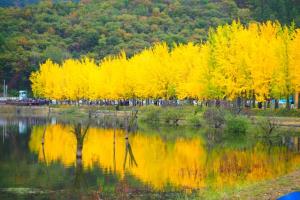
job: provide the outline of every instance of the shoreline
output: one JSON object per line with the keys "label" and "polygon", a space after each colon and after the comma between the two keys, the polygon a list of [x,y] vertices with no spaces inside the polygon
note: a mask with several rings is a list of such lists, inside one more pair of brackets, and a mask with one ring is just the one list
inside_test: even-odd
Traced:
{"label": "shoreline", "polygon": [[[125,107],[120,110],[115,111],[113,106],[98,106],[100,107],[92,106],[71,106],[67,105],[59,106],[26,106],[4,105],[0,105],[0,116],[6,116],[29,117],[47,117],[50,108],[50,117],[53,117],[65,119],[67,118],[74,119],[78,119],[82,120],[87,119],[90,117],[93,119],[101,119],[105,118],[114,117],[119,118],[117,119],[132,117],[133,113],[132,107]],[[275,121],[280,127],[293,128],[300,128],[300,117],[290,116],[278,116],[254,115],[250,115],[240,114],[246,117],[251,121],[251,123],[255,124],[259,118],[268,118]],[[187,125],[187,118],[188,117],[184,116],[178,120],[178,125]],[[134,107],[135,111],[139,111],[137,116],[139,119],[142,111],[143,107]],[[174,107],[173,110],[179,110],[179,108]]]}
{"label": "shoreline", "polygon": [[221,198],[224,199],[248,199],[250,200],[259,199],[263,200],[276,199],[291,192],[298,191],[300,191],[300,169],[298,169],[290,173],[279,177],[274,179],[268,180],[255,184],[248,186],[245,187],[238,191],[234,191],[232,195],[231,194],[229,198],[227,197]]}

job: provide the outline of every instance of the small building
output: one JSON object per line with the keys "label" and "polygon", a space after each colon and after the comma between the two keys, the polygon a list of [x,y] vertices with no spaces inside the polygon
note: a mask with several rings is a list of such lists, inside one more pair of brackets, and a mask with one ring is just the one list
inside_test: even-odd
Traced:
{"label": "small building", "polygon": [[27,99],[27,91],[23,90],[20,90],[19,93],[19,100],[22,100]]}

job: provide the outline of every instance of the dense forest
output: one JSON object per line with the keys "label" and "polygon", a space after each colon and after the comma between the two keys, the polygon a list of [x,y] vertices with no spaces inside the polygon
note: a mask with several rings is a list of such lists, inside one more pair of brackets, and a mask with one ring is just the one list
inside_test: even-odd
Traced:
{"label": "dense forest", "polygon": [[295,23],[298,28],[300,24],[300,3],[296,0],[180,0],[104,0],[100,1],[92,0],[73,1],[29,0],[15,0],[11,1],[0,1],[0,80],[6,79],[9,88],[19,89],[30,88],[29,76],[32,71],[36,71],[47,58],[59,63],[66,58],[78,58],[86,56],[99,60],[107,55],[116,54],[124,50],[129,57],[157,42],[165,41],[170,47],[175,43],[184,43],[191,42],[198,43],[207,39],[209,27],[230,23],[235,19],[239,19],[241,23],[247,23],[253,21],[277,20],[283,24]]}

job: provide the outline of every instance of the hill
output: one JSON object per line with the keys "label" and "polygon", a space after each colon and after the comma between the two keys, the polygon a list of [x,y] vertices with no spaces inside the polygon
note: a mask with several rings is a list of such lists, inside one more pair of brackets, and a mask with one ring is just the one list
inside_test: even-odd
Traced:
{"label": "hill", "polygon": [[[28,75],[38,68],[39,64],[50,58],[57,62],[70,57],[76,58],[87,55],[97,60],[111,54],[116,54],[123,50],[130,56],[159,41],[166,41],[170,46],[174,43],[185,43],[189,41],[197,43],[206,39],[209,27],[214,27],[221,24],[229,23],[235,19],[239,19],[243,24],[253,20],[262,21],[267,19],[278,20],[282,23],[289,23],[294,20],[298,27],[300,23],[299,4],[296,0],[279,1],[271,0],[267,1],[249,0],[216,0],[212,1],[206,0],[121,0],[83,0],[79,2],[65,1],[58,1],[54,2],[45,0],[38,3],[34,0],[12,1],[4,6],[12,6],[0,8],[0,80],[7,79],[10,88],[20,89],[29,87]],[[4,0],[0,5],[3,6]]]}

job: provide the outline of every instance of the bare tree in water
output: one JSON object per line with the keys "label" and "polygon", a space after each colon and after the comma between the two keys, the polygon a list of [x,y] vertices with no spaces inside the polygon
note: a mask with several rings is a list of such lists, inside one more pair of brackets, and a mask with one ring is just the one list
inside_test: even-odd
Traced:
{"label": "bare tree in water", "polygon": [[[137,166],[137,162],[136,161],[133,153],[132,148],[129,141],[129,131],[131,130],[135,130],[136,128],[135,123],[137,116],[137,111],[134,113],[133,111],[130,118],[128,119],[127,117],[125,120],[125,128],[126,132],[125,141],[125,156],[123,166],[124,171],[125,169],[127,160],[128,154],[129,156],[129,165],[130,167],[135,165],[136,166]],[[129,120],[129,124],[128,122]]]}
{"label": "bare tree in water", "polygon": [[81,183],[83,179],[82,160],[82,155],[83,143],[88,130],[90,125],[90,123],[84,128],[82,128],[82,124],[80,123],[76,123],[78,124],[74,125],[74,128],[72,132],[75,134],[77,143],[76,148],[76,163],[75,182],[75,186],[79,186],[76,188],[81,188]]}
{"label": "bare tree in water", "polygon": [[125,143],[126,141],[125,148],[125,156],[123,166],[124,170],[125,170],[127,159],[127,158],[129,154],[128,162],[129,160],[129,164],[130,168],[132,166],[137,166],[137,163],[134,156],[130,143],[128,137],[128,132],[125,137]]}

